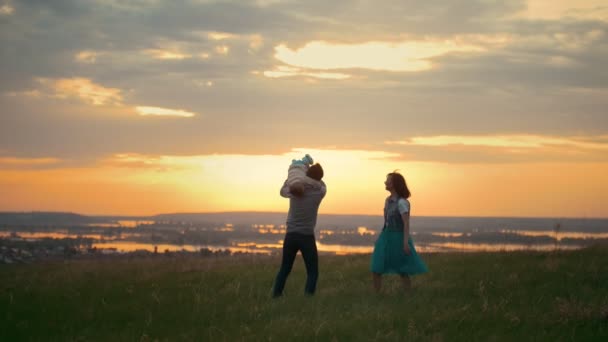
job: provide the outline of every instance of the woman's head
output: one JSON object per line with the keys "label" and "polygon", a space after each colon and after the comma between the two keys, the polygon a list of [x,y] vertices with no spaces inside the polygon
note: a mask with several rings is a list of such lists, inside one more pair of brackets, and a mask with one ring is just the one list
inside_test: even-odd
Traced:
{"label": "woman's head", "polygon": [[386,190],[390,191],[394,191],[396,193],[401,197],[405,198],[405,199],[409,198],[411,194],[408,188],[405,180],[403,176],[395,171],[391,173],[387,174],[387,178],[385,182]]}

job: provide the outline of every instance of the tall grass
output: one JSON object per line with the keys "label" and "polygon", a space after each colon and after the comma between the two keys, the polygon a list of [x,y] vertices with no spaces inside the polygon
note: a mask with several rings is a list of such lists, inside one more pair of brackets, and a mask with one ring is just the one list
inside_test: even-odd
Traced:
{"label": "tall grass", "polygon": [[608,337],[608,249],[604,246],[576,251],[552,253],[528,252],[504,253],[441,254],[423,255],[431,273],[413,278],[414,288],[408,293],[403,292],[397,277],[386,276],[382,294],[375,294],[370,287],[369,256],[321,256],[318,294],[307,298],[303,292],[306,271],[299,256],[281,299],[270,299],[270,289],[280,261],[277,257],[251,256],[210,258],[184,257],[127,258],[107,260],[87,260],[0,266],[0,341],[32,340],[51,341],[172,341],[176,340],[233,341],[391,341],[399,340],[440,341],[522,341],[535,340],[558,341],[601,341]]}

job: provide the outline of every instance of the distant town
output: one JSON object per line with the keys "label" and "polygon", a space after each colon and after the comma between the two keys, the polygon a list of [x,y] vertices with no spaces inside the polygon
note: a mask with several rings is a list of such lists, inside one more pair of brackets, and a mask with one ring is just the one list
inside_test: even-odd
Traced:
{"label": "distant town", "polygon": [[[147,217],[88,216],[70,213],[29,212],[25,213],[0,213],[0,263],[7,264],[66,258],[108,257],[114,256],[195,254],[204,257],[250,254],[263,255],[278,254],[282,247],[282,240],[285,233],[285,213],[214,213],[166,214]],[[422,252],[462,252],[487,250],[495,251],[575,249],[594,244],[608,242],[608,220],[600,219],[493,218],[413,217],[412,222],[412,234]],[[369,253],[382,226],[383,218],[379,216],[349,215],[320,215],[317,226],[317,242],[320,253],[336,254]]]}

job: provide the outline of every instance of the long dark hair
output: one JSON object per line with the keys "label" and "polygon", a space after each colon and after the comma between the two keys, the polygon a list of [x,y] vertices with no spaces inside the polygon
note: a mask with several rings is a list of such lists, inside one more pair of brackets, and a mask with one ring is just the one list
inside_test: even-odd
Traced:
{"label": "long dark hair", "polygon": [[391,178],[392,185],[396,193],[401,197],[405,199],[409,198],[411,195],[410,191],[403,176],[397,172],[395,171],[396,172],[389,173],[387,176]]}

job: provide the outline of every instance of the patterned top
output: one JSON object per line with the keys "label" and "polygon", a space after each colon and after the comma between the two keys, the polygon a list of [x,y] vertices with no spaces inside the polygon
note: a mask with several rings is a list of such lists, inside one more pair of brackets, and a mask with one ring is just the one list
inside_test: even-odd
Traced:
{"label": "patterned top", "polygon": [[393,231],[404,232],[404,224],[402,216],[403,213],[408,213],[410,210],[410,204],[407,199],[390,196],[389,195],[385,201],[384,212],[384,217],[385,221],[383,229],[387,229],[389,231]]}

